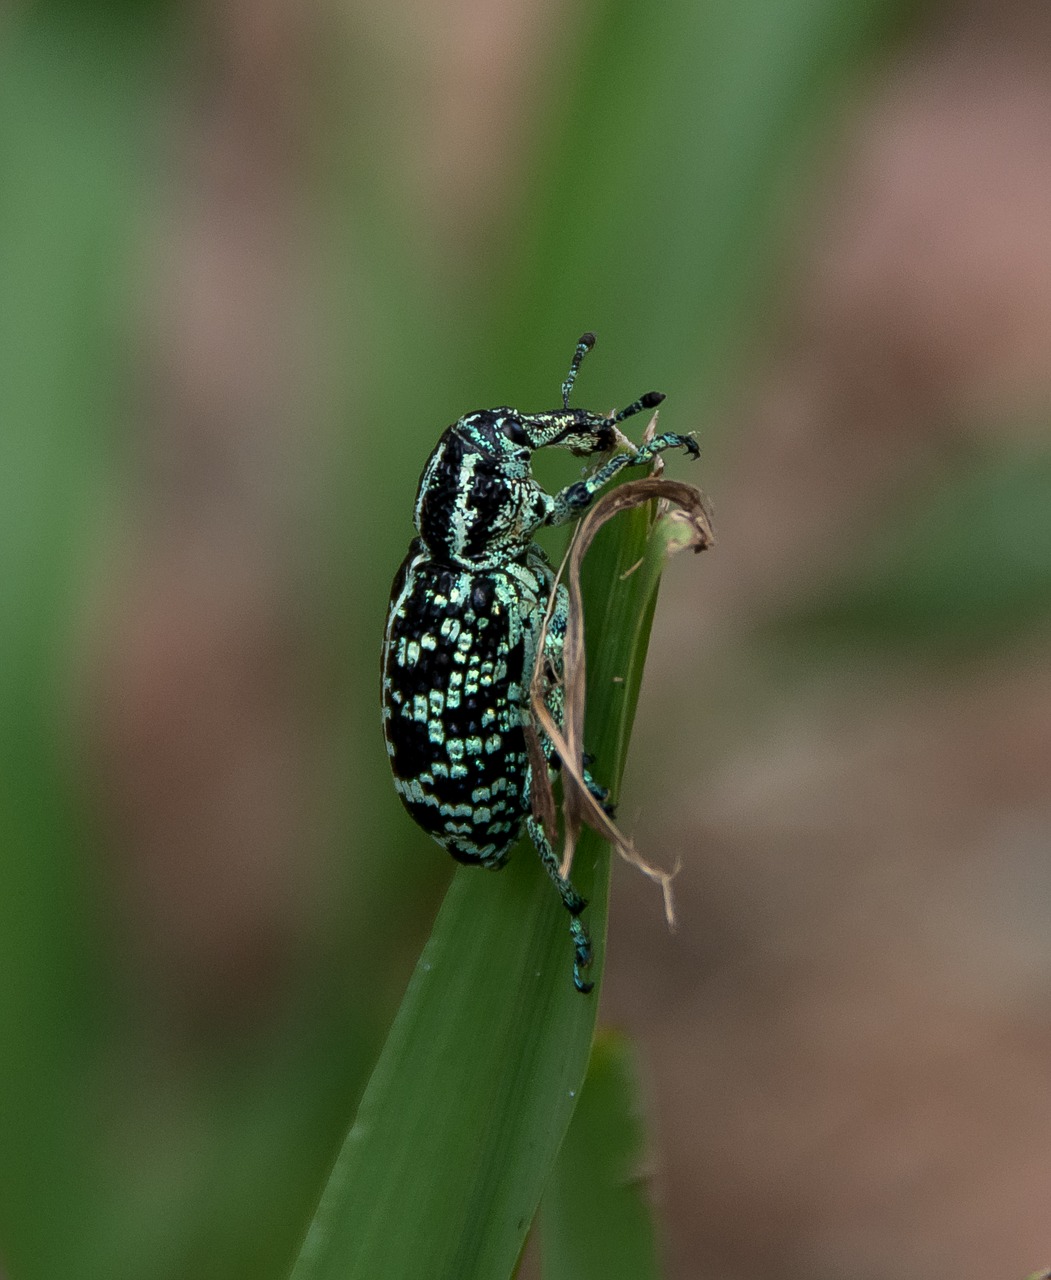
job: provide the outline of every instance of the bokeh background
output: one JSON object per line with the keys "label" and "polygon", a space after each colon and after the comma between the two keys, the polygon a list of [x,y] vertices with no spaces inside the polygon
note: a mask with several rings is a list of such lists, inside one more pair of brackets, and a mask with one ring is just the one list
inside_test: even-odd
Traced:
{"label": "bokeh background", "polygon": [[[667,573],[620,814],[651,858],[681,862],[678,933],[666,933],[658,894],[626,867],[616,871],[602,1016],[639,1041],[653,1132],[652,1178],[672,1277],[972,1280],[1019,1276],[1051,1260],[1051,662],[1051,10],[1040,0],[664,0],[221,1],[212,5],[12,0],[0,10],[0,1251],[16,1277],[282,1277],[451,873],[439,851],[411,827],[390,787],[378,728],[377,655],[388,585],[408,539],[414,482],[438,431],[465,410],[496,403],[550,408],[578,333],[600,335],[578,383],[578,403],[606,409],[656,385],[668,393],[662,424],[699,433],[703,462],[672,467],[712,496],[719,547]],[[543,461],[543,480],[567,483],[573,461]]]}

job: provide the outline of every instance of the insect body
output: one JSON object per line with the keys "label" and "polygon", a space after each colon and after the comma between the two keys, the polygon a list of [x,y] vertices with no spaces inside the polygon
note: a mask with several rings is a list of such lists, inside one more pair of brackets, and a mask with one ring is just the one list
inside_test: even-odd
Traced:
{"label": "insect body", "polygon": [[[555,580],[551,565],[532,537],[539,526],[564,524],[583,512],[609,480],[626,466],[643,465],[668,448],[682,447],[695,457],[699,451],[693,438],[665,432],[631,453],[616,453],[591,475],[551,495],[531,477],[531,455],[539,448],[558,445],[582,456],[611,451],[622,440],[617,424],[665,399],[652,391],[610,417],[567,406],[580,362],[595,340],[587,333],[579,341],[562,390],[562,409],[527,415],[506,406],[467,414],[445,430],[421,475],[414,512],[417,534],[393,584],[383,651],[382,703],[384,731],[397,791],[412,818],[459,861],[494,868],[502,866],[525,826],[569,914],[574,951],[573,980],[582,993],[593,989],[585,974],[591,960],[591,942],[580,916],[586,903],[560,871],[558,858],[530,808],[531,770],[523,728],[529,721],[529,689],[541,629]],[[558,677],[568,613],[568,593],[558,586],[542,655]],[[540,742],[552,769],[560,763],[543,734]],[[587,778],[600,800],[607,794]],[[550,709],[560,723],[555,696]]]}

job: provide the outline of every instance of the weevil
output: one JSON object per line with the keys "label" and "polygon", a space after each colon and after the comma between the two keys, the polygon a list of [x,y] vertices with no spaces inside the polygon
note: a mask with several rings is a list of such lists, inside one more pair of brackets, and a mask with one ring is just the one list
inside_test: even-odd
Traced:
{"label": "weevil", "polygon": [[[551,495],[532,478],[531,457],[539,448],[562,447],[579,456],[608,453],[624,442],[618,424],[663,402],[664,394],[651,391],[609,416],[568,406],[580,364],[596,339],[588,332],[580,338],[562,386],[562,408],[530,414],[504,406],[467,413],[444,431],[421,473],[414,508],[416,536],[393,582],[382,655],[382,710],[384,734],[397,792],[412,818],[460,863],[501,868],[525,828],[570,917],[574,986],[584,994],[594,988],[586,975],[592,959],[592,943],[581,915],[587,903],[560,870],[559,858],[531,808],[532,777],[524,730],[530,721],[530,685],[545,615],[554,590],[542,656],[558,682],[569,599],[543,550],[532,540],[537,529],[574,521],[622,468],[645,465],[667,449],[682,448],[695,458],[700,453],[693,437],[665,432],[629,452],[615,453],[590,474]],[[550,771],[561,764],[544,734],[540,742]],[[607,792],[585,772],[585,781],[601,803]],[[557,723],[562,723],[557,690],[548,705]]]}

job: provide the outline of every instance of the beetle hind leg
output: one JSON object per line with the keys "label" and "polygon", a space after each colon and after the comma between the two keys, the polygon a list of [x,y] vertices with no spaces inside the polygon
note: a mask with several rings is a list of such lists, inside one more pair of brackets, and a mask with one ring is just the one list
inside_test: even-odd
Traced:
{"label": "beetle hind leg", "polygon": [[570,932],[574,947],[573,976],[574,987],[584,995],[593,989],[594,983],[586,979],[584,973],[590,967],[593,957],[593,949],[587,928],[580,916],[587,904],[568,879],[561,874],[559,861],[539,822],[530,815],[526,820],[527,829],[545,869],[552,880],[570,916]]}

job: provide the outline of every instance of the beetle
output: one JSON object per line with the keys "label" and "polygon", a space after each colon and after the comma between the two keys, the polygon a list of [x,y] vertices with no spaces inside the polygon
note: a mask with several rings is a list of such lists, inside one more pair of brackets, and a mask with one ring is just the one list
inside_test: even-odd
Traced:
{"label": "beetle", "polygon": [[[501,868],[525,827],[570,916],[574,986],[585,995],[594,985],[585,975],[592,959],[592,945],[581,915],[587,903],[560,870],[558,857],[531,808],[532,768],[526,745],[531,677],[552,590],[555,596],[544,638],[543,659],[559,682],[569,597],[533,536],[537,528],[572,522],[623,467],[645,465],[667,449],[682,448],[695,458],[700,452],[692,436],[664,432],[636,449],[618,432],[619,423],[664,401],[664,394],[651,391],[610,416],[568,406],[580,363],[596,341],[589,332],[579,339],[562,389],[562,408],[530,414],[506,406],[467,413],[444,431],[422,471],[414,507],[415,538],[393,581],[382,654],[382,713],[385,741],[397,791],[410,816],[460,863]],[[607,453],[626,442],[633,451],[613,454],[591,474],[550,495],[532,477],[531,457],[539,448],[562,447],[579,456]],[[540,743],[551,771],[561,764],[545,734]],[[586,772],[584,781],[603,804],[608,794]],[[548,702],[557,724],[562,722],[558,690]]]}

